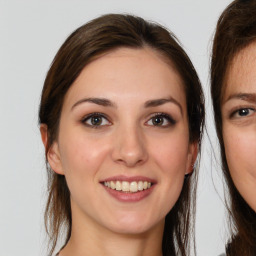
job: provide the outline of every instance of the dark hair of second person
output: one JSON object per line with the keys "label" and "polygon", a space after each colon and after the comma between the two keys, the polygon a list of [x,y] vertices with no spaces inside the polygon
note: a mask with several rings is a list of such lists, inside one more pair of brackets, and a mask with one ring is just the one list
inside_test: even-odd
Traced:
{"label": "dark hair of second person", "polygon": [[[227,160],[227,146],[224,142],[223,131],[223,108],[224,95],[227,88],[227,80],[233,66],[238,64],[236,58],[246,49],[256,42],[256,0],[249,1],[233,1],[222,13],[218,21],[214,38],[212,51],[211,70],[211,92],[214,111],[215,123],[220,146],[223,171],[228,190],[226,197],[226,201],[228,205],[228,212],[230,224],[231,236],[226,248],[227,255],[236,255],[251,256],[256,255],[256,216],[255,209],[253,209],[239,191],[239,187],[235,185],[234,180],[231,175],[229,162]],[[246,115],[254,109],[245,108],[240,110],[240,115]],[[243,65],[241,69],[237,70],[237,74],[246,71],[247,66]],[[236,96],[243,100],[244,94]],[[241,83],[240,88],[243,93],[242,85]]]}

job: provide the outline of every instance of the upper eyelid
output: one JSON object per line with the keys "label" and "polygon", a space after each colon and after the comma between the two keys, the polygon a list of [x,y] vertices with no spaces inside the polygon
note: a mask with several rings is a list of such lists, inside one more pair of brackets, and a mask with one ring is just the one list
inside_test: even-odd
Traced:
{"label": "upper eyelid", "polygon": [[172,115],[168,113],[164,112],[154,112],[150,114],[149,113],[149,117],[152,117],[160,115],[161,117],[161,115],[164,116],[168,116],[172,117]]}
{"label": "upper eyelid", "polygon": [[246,108],[251,107],[256,108],[256,102],[249,101],[241,99],[239,99],[233,98],[235,99],[231,99],[227,101],[223,104],[222,103],[222,107],[230,109],[231,108]]}
{"label": "upper eyelid", "polygon": [[230,110],[229,115],[230,118],[233,118],[235,114],[236,114],[240,111],[239,110],[245,109],[254,110],[252,111],[256,112],[256,108],[247,106],[245,107],[246,106],[242,107],[244,106],[240,106],[238,107],[237,107],[233,109]]}
{"label": "upper eyelid", "polygon": [[252,109],[256,109],[256,104],[250,104],[242,103],[238,104],[238,103],[236,104],[228,105],[223,108],[225,111],[226,112],[231,113],[239,110],[240,109],[245,109],[249,108]]}
{"label": "upper eyelid", "polygon": [[162,116],[164,118],[168,119],[169,122],[173,123],[173,124],[177,122],[176,119],[173,118],[172,115],[165,113],[161,113],[161,112],[159,113],[155,113],[151,114],[149,118],[148,118],[146,122],[147,122],[153,118],[157,116]]}
{"label": "upper eyelid", "polygon": [[86,115],[82,117],[81,121],[84,122],[94,116],[99,116],[106,119],[107,121],[111,123],[110,118],[106,115],[102,113],[94,112],[96,113],[91,113]]}

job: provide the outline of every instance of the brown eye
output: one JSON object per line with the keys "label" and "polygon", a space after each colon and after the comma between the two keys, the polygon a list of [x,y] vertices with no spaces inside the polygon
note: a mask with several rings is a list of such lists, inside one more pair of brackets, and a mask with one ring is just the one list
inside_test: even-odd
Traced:
{"label": "brown eye", "polygon": [[253,108],[241,108],[235,111],[231,114],[231,118],[239,118],[248,117],[252,115],[252,114],[256,112],[256,110]]}
{"label": "brown eye", "polygon": [[241,109],[238,111],[238,115],[242,116],[246,116],[249,115],[250,111],[249,109]]}
{"label": "brown eye", "polygon": [[84,124],[90,127],[94,127],[93,128],[97,127],[106,126],[111,124],[106,117],[102,114],[91,114],[87,116],[86,116],[82,121]]}
{"label": "brown eye", "polygon": [[162,113],[158,113],[160,114],[157,114],[152,117],[148,120],[146,124],[150,126],[169,127],[167,126],[175,125],[176,123],[176,122],[170,115]]}
{"label": "brown eye", "polygon": [[102,124],[102,117],[100,116],[94,116],[90,118],[91,120],[90,121],[92,125],[97,126]]}
{"label": "brown eye", "polygon": [[152,120],[153,125],[158,126],[159,126],[163,125],[164,121],[164,118],[160,116],[155,116],[157,117],[153,117]]}

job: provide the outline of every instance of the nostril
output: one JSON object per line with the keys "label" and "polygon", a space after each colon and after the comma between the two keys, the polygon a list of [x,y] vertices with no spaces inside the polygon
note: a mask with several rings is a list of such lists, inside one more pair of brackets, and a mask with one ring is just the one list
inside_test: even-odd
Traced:
{"label": "nostril", "polygon": [[120,158],[115,161],[125,165],[129,167],[131,167],[143,164],[145,161],[146,160],[135,158],[137,157],[125,157],[121,159],[122,158]]}
{"label": "nostril", "polygon": [[144,141],[143,140],[143,134],[140,134],[140,131],[137,130],[137,127],[131,128],[135,130],[127,129],[127,125],[123,131],[122,129],[122,133],[116,135],[116,136],[113,141],[113,150],[112,154],[113,160],[117,162],[118,163],[123,164],[129,167],[133,167],[134,166],[139,165],[145,162],[147,158],[147,152]]}

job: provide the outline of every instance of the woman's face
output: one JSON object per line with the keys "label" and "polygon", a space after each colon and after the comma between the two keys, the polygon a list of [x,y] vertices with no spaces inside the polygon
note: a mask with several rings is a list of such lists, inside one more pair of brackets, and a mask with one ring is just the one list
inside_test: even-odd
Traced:
{"label": "woman's face", "polygon": [[225,151],[228,165],[232,178],[237,188],[243,197],[252,208],[256,211],[256,129],[256,43],[253,43],[239,53],[234,59],[228,72],[224,94],[222,107],[223,129],[223,135],[225,147]]}
{"label": "woman's face", "polygon": [[60,119],[58,139],[52,146],[48,154],[48,159],[51,166],[56,172],[65,175],[71,195],[71,202],[73,222],[94,223],[94,226],[100,226],[115,232],[130,234],[144,232],[157,225],[164,226],[164,219],[179,197],[184,181],[184,175],[191,170],[192,157],[195,152],[195,146],[189,143],[189,134],[185,95],[182,80],[176,71],[151,49],[133,49],[121,48],[98,58],[85,67],[66,95]]}

